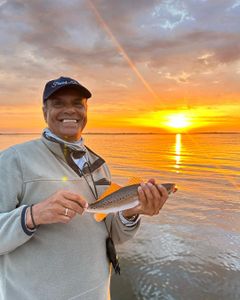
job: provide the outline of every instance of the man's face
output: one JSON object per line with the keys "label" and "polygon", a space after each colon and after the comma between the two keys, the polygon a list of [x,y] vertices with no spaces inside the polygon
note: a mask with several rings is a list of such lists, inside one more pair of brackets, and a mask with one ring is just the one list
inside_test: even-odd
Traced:
{"label": "man's face", "polygon": [[56,135],[61,138],[67,141],[72,142],[80,139],[82,131],[87,123],[87,99],[83,98],[76,89],[68,88],[63,88],[52,95],[47,101],[47,102],[43,108],[44,117],[49,129]]}

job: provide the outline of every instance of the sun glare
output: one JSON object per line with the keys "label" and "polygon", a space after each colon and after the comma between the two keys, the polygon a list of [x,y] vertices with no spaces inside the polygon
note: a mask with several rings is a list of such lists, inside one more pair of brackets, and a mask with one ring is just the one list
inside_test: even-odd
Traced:
{"label": "sun glare", "polygon": [[166,126],[177,129],[184,129],[190,126],[190,123],[187,117],[183,114],[175,114],[167,117],[168,121],[166,122]]}
{"label": "sun glare", "polygon": [[202,128],[204,132],[206,128],[212,128],[219,125],[219,120],[225,121],[227,114],[231,115],[233,110],[237,107],[222,106],[215,109],[212,109],[208,107],[203,106],[189,109],[174,109],[150,111],[142,114],[136,117],[127,118],[126,120],[129,124],[133,124],[140,127],[149,127],[163,129],[175,133],[183,133],[191,131]]}

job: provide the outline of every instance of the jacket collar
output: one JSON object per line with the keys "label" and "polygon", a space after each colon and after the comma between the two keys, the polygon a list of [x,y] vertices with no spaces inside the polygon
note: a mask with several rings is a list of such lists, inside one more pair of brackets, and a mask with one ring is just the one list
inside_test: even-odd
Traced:
{"label": "jacket collar", "polygon": [[41,140],[45,145],[52,153],[66,162],[66,160],[60,144],[59,143],[55,141],[49,140],[42,134],[41,139]]}
{"label": "jacket collar", "polygon": [[[41,139],[42,141],[48,149],[58,157],[63,160],[67,163],[66,159],[64,155],[63,148],[59,143],[55,141],[49,140],[43,135],[42,134]],[[91,172],[92,172],[103,165],[105,162],[105,160],[98,155],[89,148],[86,146],[85,145],[86,148],[90,164],[90,167],[89,165]]]}

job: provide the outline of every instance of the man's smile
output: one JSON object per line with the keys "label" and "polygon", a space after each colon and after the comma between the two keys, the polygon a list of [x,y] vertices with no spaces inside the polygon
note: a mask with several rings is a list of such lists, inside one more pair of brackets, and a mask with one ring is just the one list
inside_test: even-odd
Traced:
{"label": "man's smile", "polygon": [[60,119],[60,122],[65,123],[78,123],[79,121],[79,119]]}

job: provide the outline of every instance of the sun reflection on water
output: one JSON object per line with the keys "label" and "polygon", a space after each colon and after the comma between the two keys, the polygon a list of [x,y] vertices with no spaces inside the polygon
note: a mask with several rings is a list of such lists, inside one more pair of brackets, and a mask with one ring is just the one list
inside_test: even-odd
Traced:
{"label": "sun reflection on water", "polygon": [[176,133],[175,142],[175,168],[178,170],[175,172],[179,173],[179,170],[181,162],[181,149],[182,145],[181,140],[181,135],[179,132],[177,135]]}

